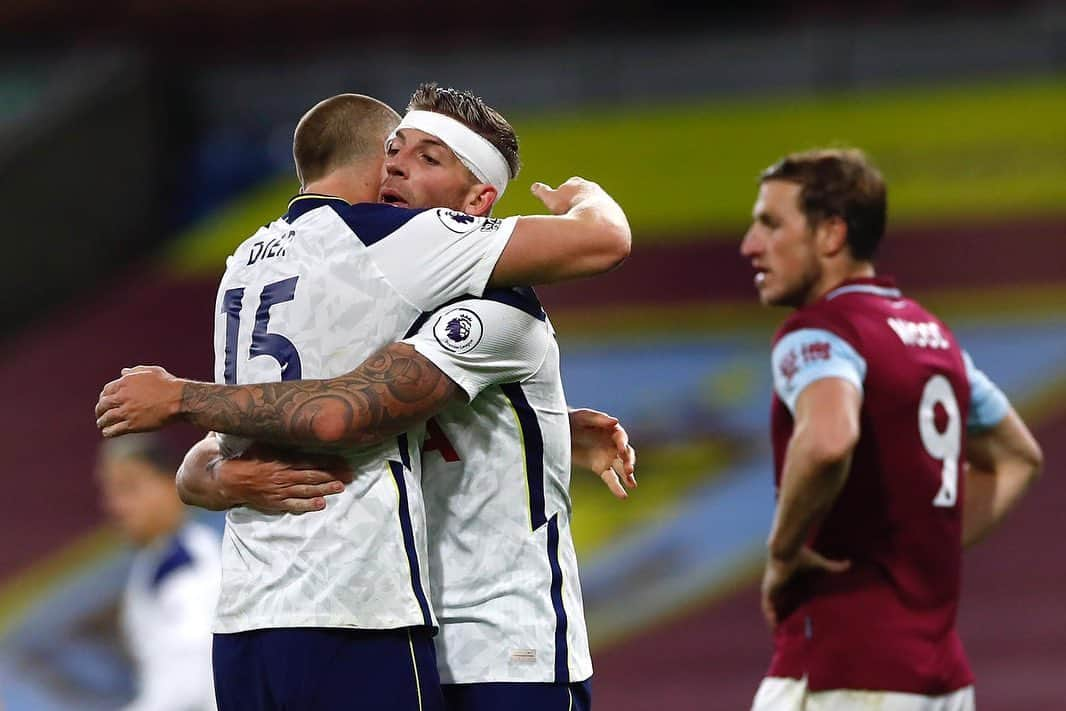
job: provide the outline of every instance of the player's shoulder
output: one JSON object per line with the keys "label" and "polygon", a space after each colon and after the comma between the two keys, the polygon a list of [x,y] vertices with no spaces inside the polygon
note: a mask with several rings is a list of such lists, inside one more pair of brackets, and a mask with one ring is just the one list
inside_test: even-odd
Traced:
{"label": "player's shoulder", "polygon": [[283,217],[274,220],[260,227],[252,234],[236,245],[227,257],[226,264],[226,270],[231,271],[237,270],[249,264],[249,257],[257,248],[261,250],[266,243],[272,240],[280,240],[290,229]]}
{"label": "player's shoulder", "polygon": [[796,310],[788,316],[778,329],[774,336],[773,343],[776,344],[790,334],[802,331],[824,331],[850,342],[857,340],[857,335],[854,325],[849,320],[846,312],[838,307],[834,307],[831,302],[822,301],[808,305]]}
{"label": "player's shoulder", "polygon": [[427,318],[435,314],[440,314],[462,308],[516,317],[523,314],[543,322],[547,319],[546,313],[532,287],[500,287],[487,289],[481,296],[468,294],[452,300],[442,305],[432,312],[423,315]]}
{"label": "player's shoulder", "polygon": [[409,339],[428,325],[435,329],[444,328],[455,328],[460,324],[469,324],[479,333],[487,321],[498,326],[512,321],[518,325],[535,323],[531,318],[546,324],[547,317],[532,287],[505,287],[488,289],[480,296],[467,294],[443,304],[432,311],[423,312],[404,335]]}
{"label": "player's shoulder", "polygon": [[196,558],[194,554],[194,546],[188,541],[186,531],[181,531],[172,537],[161,551],[153,567],[149,581],[149,587],[158,590],[171,580],[176,578],[181,574],[193,570],[196,565]]}
{"label": "player's shoulder", "polygon": [[479,300],[486,302],[501,304],[525,313],[541,321],[546,321],[546,314],[537,295],[531,286],[517,287],[493,288],[486,290]]}
{"label": "player's shoulder", "polygon": [[297,195],[290,201],[288,210],[282,219],[286,224],[297,225],[309,214],[324,209],[337,216],[357,238],[367,246],[375,244],[391,235],[403,232],[404,228],[413,226],[435,228],[448,228],[453,232],[462,234],[468,232],[467,223],[472,223],[474,228],[481,226],[478,218],[442,208],[419,209],[400,207],[383,203],[351,203],[333,196],[311,194]]}
{"label": "player's shoulder", "polygon": [[339,217],[360,242],[369,247],[379,243],[394,235],[407,235],[406,239],[438,240],[443,238],[468,235],[476,230],[487,232],[498,230],[503,221],[495,218],[479,217],[446,208],[431,208],[419,209],[399,207],[382,203],[360,203],[350,204],[342,200],[325,196],[300,196],[291,203],[285,219],[290,222],[316,208],[326,207]]}
{"label": "player's shoulder", "polygon": [[539,342],[550,329],[547,324],[547,316],[532,288],[527,287],[491,288],[480,296],[468,295],[452,301],[429,313],[425,313],[408,333],[408,337],[428,326],[441,344],[451,351],[456,344],[456,333],[470,334],[470,339],[463,337],[463,342],[480,340],[481,334],[506,334],[509,342],[517,339],[528,343]]}
{"label": "player's shoulder", "polygon": [[898,309],[913,320],[919,320],[935,322],[945,329],[948,328],[947,324],[935,313],[914,299],[909,298],[900,299],[902,304]]}
{"label": "player's shoulder", "polygon": [[184,544],[195,560],[205,560],[212,561],[218,558],[220,554],[221,537],[219,532],[210,526],[197,521],[189,521],[183,527],[180,534]]}
{"label": "player's shoulder", "polygon": [[348,204],[341,201],[330,201],[328,206],[344,223],[364,245],[371,246],[393,235],[400,234],[406,229],[419,222],[419,217],[431,210],[403,208],[381,203],[364,203]]}

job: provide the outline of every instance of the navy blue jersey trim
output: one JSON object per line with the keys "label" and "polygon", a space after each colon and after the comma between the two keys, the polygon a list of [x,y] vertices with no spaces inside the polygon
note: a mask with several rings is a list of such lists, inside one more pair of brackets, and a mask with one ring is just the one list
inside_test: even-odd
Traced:
{"label": "navy blue jersey trim", "polygon": [[314,194],[303,194],[295,196],[291,199],[288,205],[288,212],[281,218],[286,222],[290,224],[304,214],[312,210],[325,205],[333,204],[344,207],[350,205],[346,201],[339,197]]}
{"label": "navy blue jersey trim", "polygon": [[507,383],[500,386],[502,391],[509,400],[518,418],[523,442],[529,499],[531,526],[534,531],[546,523],[544,481],[544,450],[542,433],[536,413],[530,405],[519,383]]}
{"label": "navy blue jersey trim", "polygon": [[407,433],[403,433],[397,436],[398,447],[403,465],[407,470],[411,470],[411,460],[409,448],[409,439]]}
{"label": "navy blue jersey trim", "polygon": [[546,314],[532,288],[528,287],[513,287],[488,289],[482,297],[466,294],[451,300],[437,307],[432,312],[422,312],[415,320],[402,338],[406,339],[415,336],[432,315],[439,312],[447,307],[460,302],[475,300],[486,300],[505,304],[522,311],[542,321],[546,321]]}
{"label": "navy blue jersey trim", "polygon": [[528,489],[531,525],[534,531],[547,524],[547,551],[551,574],[550,594],[556,617],[555,640],[555,683],[569,683],[569,673],[567,635],[568,621],[562,598],[563,577],[559,557],[559,533],[558,514],[553,515],[550,520],[546,518],[545,505],[544,453],[543,436],[536,414],[518,383],[509,383],[499,386],[513,407],[519,422],[523,444]]}
{"label": "navy blue jersey trim", "polygon": [[524,312],[542,321],[546,320],[546,315],[536,294],[531,287],[512,287],[510,288],[494,288],[486,290],[482,298],[511,306]]}
{"label": "navy blue jersey trim", "polygon": [[547,551],[551,574],[550,594],[556,617],[555,640],[555,683],[570,683],[567,640],[568,620],[562,598],[563,577],[559,557],[559,544],[560,536],[559,531],[558,514],[554,514],[548,522],[547,527]]}
{"label": "navy blue jersey trim", "polygon": [[372,203],[360,203],[352,206],[331,204],[334,210],[344,221],[364,245],[370,246],[393,234],[413,218],[426,210],[394,207],[386,204]]}
{"label": "navy blue jersey trim", "polygon": [[426,597],[421,579],[407,495],[403,463],[389,460],[388,464],[396,485],[398,493],[398,512],[404,545],[408,561],[412,588],[423,616],[425,626],[432,628],[433,624],[428,601]]}
{"label": "navy blue jersey trim", "polygon": [[157,590],[166,578],[176,571],[193,564],[193,559],[179,537],[175,536],[166,552],[160,561],[152,577],[150,584],[150,589]]}
{"label": "navy blue jersey trim", "polygon": [[429,318],[434,312],[422,312],[414,321],[403,337],[405,339],[410,338],[417,334],[422,327],[428,320]]}
{"label": "navy blue jersey trim", "polygon": [[479,298],[471,295],[462,295],[436,307],[433,311],[423,312],[416,318],[403,337],[405,339],[409,338],[417,334],[418,332],[431,316],[447,307],[459,302],[466,301]]}

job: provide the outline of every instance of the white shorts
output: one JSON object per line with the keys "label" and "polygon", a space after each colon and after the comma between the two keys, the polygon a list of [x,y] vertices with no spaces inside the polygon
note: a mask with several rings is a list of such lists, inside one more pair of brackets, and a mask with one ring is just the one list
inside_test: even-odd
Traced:
{"label": "white shorts", "polygon": [[843,689],[812,692],[807,689],[806,679],[766,677],[761,682],[753,703],[752,711],[852,711],[859,709],[874,711],[975,711],[974,687],[968,686],[948,694],[937,696],[929,696],[907,693],[884,691],[850,690]]}

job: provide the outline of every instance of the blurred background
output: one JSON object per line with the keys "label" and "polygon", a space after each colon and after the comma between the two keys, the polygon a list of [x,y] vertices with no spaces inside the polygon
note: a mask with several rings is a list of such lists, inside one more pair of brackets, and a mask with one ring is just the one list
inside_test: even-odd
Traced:
{"label": "blurred background", "polygon": [[[227,253],[260,225],[283,213],[296,188],[289,145],[297,118],[320,98],[347,91],[371,94],[401,110],[417,83],[428,80],[475,91],[510,118],[518,131],[525,168],[496,214],[541,212],[524,187],[535,180],[556,183],[576,173],[599,181],[624,204],[634,228],[633,255],[620,270],[592,281],[540,290],[559,333],[568,400],[621,416],[640,452],[640,489],[625,503],[615,502],[592,477],[574,479],[575,525],[595,661],[597,709],[746,709],[769,660],[770,639],[758,613],[757,579],[773,504],[769,440],[769,340],[785,312],[760,309],[737,248],[750,216],[759,171],[788,151],[828,144],[860,145],[880,164],[890,186],[890,227],[878,266],[950,323],[980,366],[1007,391],[1046,449],[1047,474],[998,535],[967,554],[960,624],[984,711],[1066,709],[1066,559],[1062,546],[1066,485],[1060,467],[1066,447],[1066,3],[1049,0],[752,1],[730,9],[623,0],[525,4],[263,0],[101,0],[95,3],[7,0],[0,5],[0,271],[3,498],[9,498],[0,545],[0,705],[8,711],[117,708],[131,695],[130,671],[114,623],[129,554],[104,519],[93,471],[98,442],[92,411],[98,392],[125,365],[156,362],[183,376],[211,379],[213,296]],[[167,435],[179,453],[197,434],[181,428]]]}

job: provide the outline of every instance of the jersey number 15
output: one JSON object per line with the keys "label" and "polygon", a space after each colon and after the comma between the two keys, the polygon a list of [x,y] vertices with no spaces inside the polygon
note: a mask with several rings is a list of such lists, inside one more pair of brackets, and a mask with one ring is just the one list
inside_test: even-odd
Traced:
{"label": "jersey number 15", "polygon": [[[268,332],[270,309],[274,306],[294,299],[298,275],[290,278],[265,285],[260,293],[248,358],[264,355],[274,358],[281,366],[281,379],[285,381],[301,379],[302,370],[300,358],[294,344],[283,335]],[[227,315],[224,369],[225,384],[237,384],[237,343],[240,326],[240,320],[245,288],[228,289],[224,294],[220,313]]]}

